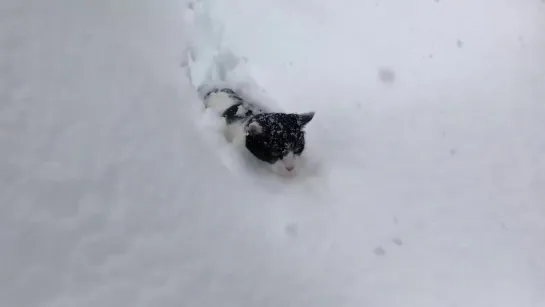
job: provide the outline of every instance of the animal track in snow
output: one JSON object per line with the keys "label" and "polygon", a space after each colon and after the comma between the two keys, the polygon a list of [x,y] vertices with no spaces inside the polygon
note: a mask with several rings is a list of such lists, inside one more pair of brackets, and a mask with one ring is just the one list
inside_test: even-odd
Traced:
{"label": "animal track in snow", "polygon": [[378,256],[383,256],[387,253],[386,252],[381,246],[377,246],[373,251],[374,254]]}
{"label": "animal track in snow", "polygon": [[285,226],[285,232],[288,236],[295,237],[298,235],[299,229],[297,224],[295,223],[290,223]]}
{"label": "animal track in snow", "polygon": [[379,68],[378,74],[379,80],[384,83],[388,83],[390,84],[395,82],[395,78],[396,78],[394,70],[389,68],[381,68],[380,70]]}

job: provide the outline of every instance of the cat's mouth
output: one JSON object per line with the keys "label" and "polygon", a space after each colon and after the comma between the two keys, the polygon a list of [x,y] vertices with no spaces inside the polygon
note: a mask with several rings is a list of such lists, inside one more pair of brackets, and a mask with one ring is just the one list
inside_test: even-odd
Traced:
{"label": "cat's mouth", "polygon": [[283,175],[291,175],[295,173],[296,171],[296,163],[297,157],[293,152],[289,152],[289,153],[278,160],[274,163],[272,165],[273,170],[277,173]]}

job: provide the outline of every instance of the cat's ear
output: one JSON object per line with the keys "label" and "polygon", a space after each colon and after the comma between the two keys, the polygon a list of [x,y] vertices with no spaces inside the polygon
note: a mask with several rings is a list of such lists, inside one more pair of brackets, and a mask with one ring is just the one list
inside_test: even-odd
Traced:
{"label": "cat's ear", "polygon": [[304,113],[298,114],[299,118],[299,124],[303,127],[310,122],[313,118],[315,114],[315,112],[306,112],[308,113]]}
{"label": "cat's ear", "polygon": [[255,122],[250,123],[246,128],[246,132],[253,135],[261,134],[262,132],[262,127],[259,123],[254,121]]}

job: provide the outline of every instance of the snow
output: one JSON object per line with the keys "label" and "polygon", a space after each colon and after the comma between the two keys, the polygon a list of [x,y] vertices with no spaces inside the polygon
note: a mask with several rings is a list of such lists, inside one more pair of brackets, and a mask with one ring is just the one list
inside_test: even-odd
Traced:
{"label": "snow", "polygon": [[[0,9],[0,306],[32,307],[135,306],[545,306],[545,62],[545,4],[539,0],[380,1],[300,1],[204,0],[190,5],[198,16],[207,16],[211,24],[191,23],[188,1],[30,1],[3,0]],[[203,47],[195,51],[204,62],[219,48],[232,51],[267,101],[291,112],[317,112],[307,129],[307,172],[292,180],[279,179],[248,164],[215,133],[212,115],[206,113],[188,77],[183,57],[188,42]]]}

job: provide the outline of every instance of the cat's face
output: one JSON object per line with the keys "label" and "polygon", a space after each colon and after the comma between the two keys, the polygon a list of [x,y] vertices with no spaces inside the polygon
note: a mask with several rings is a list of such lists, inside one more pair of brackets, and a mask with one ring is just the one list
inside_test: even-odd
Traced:
{"label": "cat's face", "polygon": [[296,161],[305,149],[305,136],[304,127],[311,121],[314,116],[314,112],[299,114],[271,113],[265,113],[256,115],[248,122],[245,128],[246,132],[245,146],[257,159],[269,163],[275,172],[282,174],[288,174],[293,173],[296,167]]}

